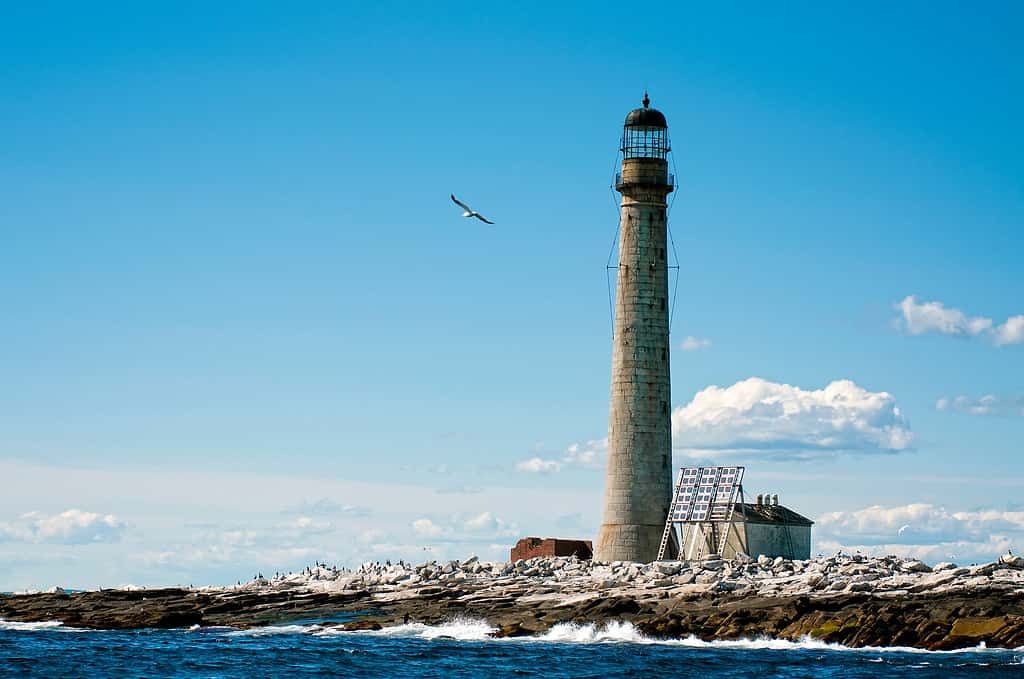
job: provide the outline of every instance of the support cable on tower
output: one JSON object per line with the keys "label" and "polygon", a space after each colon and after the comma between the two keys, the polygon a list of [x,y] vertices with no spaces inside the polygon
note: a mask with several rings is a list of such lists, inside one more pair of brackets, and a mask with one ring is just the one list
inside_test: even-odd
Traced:
{"label": "support cable on tower", "polygon": [[620,161],[621,151],[617,151],[614,159],[612,177],[612,181],[609,187],[616,215],[616,223],[612,241],[608,257],[606,261],[606,284],[609,306],[611,335],[614,339],[614,304],[610,279],[612,269],[618,269],[617,265],[614,266],[611,264],[619,238],[621,211],[619,200],[616,195],[615,182],[617,175],[615,171],[618,166]]}
{"label": "support cable on tower", "polygon": [[[671,221],[667,219],[668,223],[667,228],[669,240],[671,245],[673,257],[675,264],[667,268],[675,270],[675,281],[673,288],[669,320],[669,332],[670,336],[674,326],[675,312],[675,307],[678,296],[678,289],[681,273],[680,263],[677,252],[671,225]],[[673,169],[673,175],[676,181],[676,189],[678,188],[679,177],[675,162],[675,157],[672,153],[670,157]],[[679,192],[673,191],[667,210],[667,216],[670,216],[676,199]]]}

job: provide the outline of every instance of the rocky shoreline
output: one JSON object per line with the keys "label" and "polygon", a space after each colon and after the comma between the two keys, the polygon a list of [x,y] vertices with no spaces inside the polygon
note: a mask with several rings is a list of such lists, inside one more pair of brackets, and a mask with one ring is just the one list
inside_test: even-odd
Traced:
{"label": "rocky shoreline", "polygon": [[197,626],[255,627],[301,620],[352,630],[378,629],[411,621],[435,626],[461,618],[487,621],[496,636],[540,635],[559,623],[598,624],[625,621],[652,638],[749,639],[766,637],[794,640],[810,637],[851,647],[902,646],[933,650],[948,650],[979,646],[1017,648],[1024,646],[1024,557],[1006,556],[994,563],[968,567],[947,563],[931,567],[917,560],[840,555],[804,561],[773,560],[634,563],[581,561],[574,558],[548,558],[506,563],[471,560],[413,565],[367,563],[355,571],[317,566],[301,572],[224,588],[119,589],[68,593],[60,591],[0,595],[0,620],[23,622],[59,621],[68,626],[97,629],[167,628]]}

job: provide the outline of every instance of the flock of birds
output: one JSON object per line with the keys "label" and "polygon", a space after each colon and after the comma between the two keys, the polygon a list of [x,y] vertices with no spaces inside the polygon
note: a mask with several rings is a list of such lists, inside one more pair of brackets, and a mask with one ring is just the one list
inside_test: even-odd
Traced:
{"label": "flock of birds", "polygon": [[494,224],[494,222],[488,220],[478,212],[474,210],[451,194],[451,199],[453,202],[464,210],[462,216],[466,218],[470,218],[474,217],[487,224]]}

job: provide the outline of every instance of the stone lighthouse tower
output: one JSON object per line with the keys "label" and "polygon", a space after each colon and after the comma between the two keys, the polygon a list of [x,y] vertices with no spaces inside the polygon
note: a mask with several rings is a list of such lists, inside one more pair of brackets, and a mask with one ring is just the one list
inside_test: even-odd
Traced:
{"label": "stone lighthouse tower", "polygon": [[651,107],[646,93],[641,107],[627,114],[621,142],[622,159],[621,174],[616,177],[616,190],[621,193],[619,262],[617,279],[604,514],[593,558],[602,561],[623,560],[649,562],[656,559],[671,499],[671,435],[667,248],[667,195],[673,191],[672,177],[668,173],[669,138],[665,116]]}

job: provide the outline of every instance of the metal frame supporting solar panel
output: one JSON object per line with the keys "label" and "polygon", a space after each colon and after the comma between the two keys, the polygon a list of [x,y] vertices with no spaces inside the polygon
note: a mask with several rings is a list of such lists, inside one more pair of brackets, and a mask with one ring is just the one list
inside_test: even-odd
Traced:
{"label": "metal frame supporting solar panel", "polygon": [[679,558],[683,557],[688,538],[694,529],[701,535],[701,548],[695,558],[701,558],[707,539],[704,532],[705,526],[710,527],[713,537],[715,524],[725,523],[725,532],[717,542],[716,551],[720,556],[724,551],[731,527],[737,499],[742,500],[742,481],[745,468],[741,466],[717,466],[713,467],[681,467],[676,483],[658,555],[658,560],[664,559],[666,550],[676,527],[681,526],[681,535],[679,539]]}

